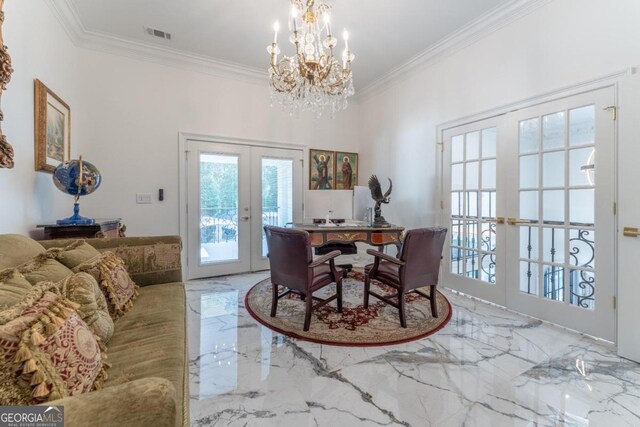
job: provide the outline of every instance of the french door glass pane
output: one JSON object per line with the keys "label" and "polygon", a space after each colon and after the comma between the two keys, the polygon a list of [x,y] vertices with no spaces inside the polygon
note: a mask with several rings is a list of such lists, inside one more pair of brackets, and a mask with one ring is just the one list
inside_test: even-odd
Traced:
{"label": "french door glass pane", "polygon": [[570,275],[570,303],[575,306],[593,310],[595,307],[595,301],[594,297],[595,291],[595,274],[593,271],[585,270],[571,270]]}
{"label": "french door glass pane", "polygon": [[564,263],[565,258],[564,249],[564,240],[565,232],[564,228],[553,227],[555,228],[545,227],[543,230],[543,260],[547,262]]}
{"label": "french door glass pane", "polygon": [[520,242],[520,258],[529,259],[538,259],[538,227],[526,226],[519,226]]}
{"label": "french door glass pane", "polygon": [[594,225],[594,189],[577,189],[575,190],[570,190],[570,222],[576,224],[576,223]]}
{"label": "french door glass pane", "polygon": [[570,170],[570,186],[593,186],[595,182],[595,151],[593,147],[576,149],[570,151],[570,162],[569,166]]}
{"label": "french door glass pane", "polygon": [[564,156],[564,151],[558,151],[556,152],[545,153],[543,156],[543,187],[563,187],[565,179]]}
{"label": "french door glass pane", "polygon": [[[293,222],[293,161],[289,159],[262,158],[262,226],[269,225],[284,227],[287,223]],[[262,228],[262,256],[266,256],[268,251],[266,241],[266,237]]]}
{"label": "french door glass pane", "polygon": [[200,159],[200,263],[203,264],[234,260],[238,260],[238,194],[239,172],[238,165],[239,159],[237,155],[215,154],[206,154],[202,153]]}
{"label": "french door glass pane", "polygon": [[538,295],[538,272],[539,266],[537,263],[526,261],[520,261],[520,288],[521,292],[534,295]]}
{"label": "french door glass pane", "polygon": [[464,135],[459,135],[451,138],[452,144],[452,163],[464,161]]}
{"label": "french door glass pane", "polygon": [[569,111],[569,145],[574,146],[578,145],[591,144],[595,144],[595,107],[592,105],[571,110]]}
{"label": "french door glass pane", "polygon": [[565,112],[559,112],[543,116],[543,148],[544,150],[563,147],[565,144],[564,129],[565,131],[564,118]]}
{"label": "french door glass pane", "polygon": [[535,152],[539,150],[540,138],[540,127],[538,118],[531,118],[533,119],[525,120],[520,122],[519,136],[520,142],[520,153]]}
{"label": "french door glass pane", "polygon": [[480,133],[478,132],[472,132],[466,134],[466,160],[473,160],[478,159],[479,155],[480,147],[480,139],[479,141]]}
{"label": "french door glass pane", "polygon": [[538,176],[538,172],[539,168],[538,163],[539,155],[534,155],[524,156],[520,157],[520,188],[537,188],[539,184]]}
{"label": "french door glass pane", "polygon": [[496,187],[496,162],[495,158],[490,160],[486,160],[482,162],[482,188],[487,189],[491,189]]}
{"label": "french door glass pane", "polygon": [[564,190],[551,190],[547,191],[543,191],[543,218],[545,222],[564,223]]}
{"label": "french door glass pane", "polygon": [[482,158],[489,158],[496,156],[496,142],[497,135],[496,128],[490,128],[482,130]]}
{"label": "french door glass pane", "polygon": [[538,220],[538,191],[520,191],[520,218],[528,220]]}
{"label": "french door glass pane", "polygon": [[543,295],[545,298],[557,301],[565,301],[564,292],[564,273],[565,269],[562,267],[543,264]]}

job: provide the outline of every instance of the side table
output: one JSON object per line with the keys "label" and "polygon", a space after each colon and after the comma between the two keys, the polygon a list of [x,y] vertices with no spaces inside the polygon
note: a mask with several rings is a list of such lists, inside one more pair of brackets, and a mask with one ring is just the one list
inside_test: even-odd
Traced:
{"label": "side table", "polygon": [[96,219],[95,224],[87,225],[61,225],[54,223],[37,225],[38,228],[44,228],[44,240],[76,238],[100,238],[125,237],[126,227],[122,222],[120,218],[110,219]]}

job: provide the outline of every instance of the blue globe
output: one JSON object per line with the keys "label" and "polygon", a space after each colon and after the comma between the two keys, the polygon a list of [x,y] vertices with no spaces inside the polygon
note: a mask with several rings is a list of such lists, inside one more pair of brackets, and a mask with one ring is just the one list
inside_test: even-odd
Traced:
{"label": "blue globe", "polygon": [[84,196],[92,193],[97,190],[101,183],[101,175],[97,168],[89,162],[82,160],[82,166],[83,172],[82,177],[83,183],[79,186],[80,170],[80,160],[70,160],[59,165],[55,170],[53,176],[53,181],[56,187],[60,190],[71,195],[75,195]]}

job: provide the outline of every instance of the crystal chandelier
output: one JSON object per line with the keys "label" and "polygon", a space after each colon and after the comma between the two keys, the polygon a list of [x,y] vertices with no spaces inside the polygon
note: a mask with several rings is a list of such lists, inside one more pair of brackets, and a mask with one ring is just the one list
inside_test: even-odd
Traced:
{"label": "crystal chandelier", "polygon": [[278,60],[279,49],[277,39],[280,27],[278,21],[274,25],[274,41],[266,49],[271,56],[271,65],[269,70],[272,102],[277,101],[291,114],[303,110],[314,111],[319,118],[326,109],[332,114],[347,107],[347,98],[354,94],[351,64],[355,57],[349,50],[348,41],[349,35],[346,29],[343,34],[345,48],[342,54],[342,62],[333,57],[338,41],[332,34],[330,20],[331,7],[325,3],[312,0],[291,0],[292,4],[289,26],[291,33],[289,40],[295,47],[295,54]]}

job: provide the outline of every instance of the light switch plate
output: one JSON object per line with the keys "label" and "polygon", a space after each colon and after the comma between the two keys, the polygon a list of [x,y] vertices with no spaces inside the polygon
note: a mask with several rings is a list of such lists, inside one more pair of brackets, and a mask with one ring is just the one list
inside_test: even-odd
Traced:
{"label": "light switch plate", "polygon": [[152,202],[152,197],[150,193],[137,193],[136,196],[136,203],[139,204],[151,204]]}

